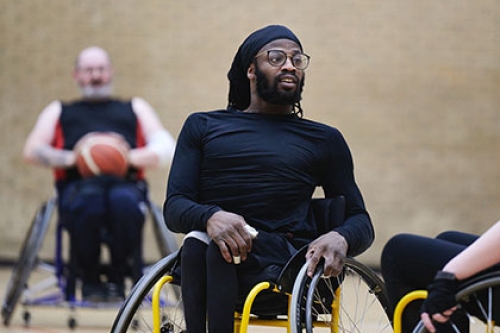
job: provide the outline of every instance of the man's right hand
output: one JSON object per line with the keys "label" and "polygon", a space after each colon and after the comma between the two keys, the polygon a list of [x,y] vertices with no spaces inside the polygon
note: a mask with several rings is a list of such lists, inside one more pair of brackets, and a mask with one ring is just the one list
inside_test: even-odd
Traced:
{"label": "man's right hand", "polygon": [[247,224],[242,216],[232,213],[226,212],[221,210],[212,215],[207,222],[207,232],[210,238],[219,246],[221,254],[225,260],[229,263],[233,262],[233,257],[241,257],[241,261],[245,261],[247,257],[247,253],[251,251],[252,245],[252,238],[245,228]]}

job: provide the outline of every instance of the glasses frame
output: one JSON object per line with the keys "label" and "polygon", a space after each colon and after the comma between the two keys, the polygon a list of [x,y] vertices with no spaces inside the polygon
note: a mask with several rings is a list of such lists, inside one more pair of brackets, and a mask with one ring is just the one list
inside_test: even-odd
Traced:
{"label": "glasses frame", "polygon": [[[254,58],[261,57],[259,56],[267,55],[267,60],[268,62],[272,67],[279,68],[283,66],[290,57],[291,61],[291,62],[294,68],[298,70],[304,70],[309,66],[310,60],[310,56],[304,53],[296,53],[292,55],[287,54],[286,52],[282,50],[270,49],[271,50],[267,50],[263,51],[255,56]],[[285,55],[285,59],[280,65],[276,65],[270,62],[270,53],[273,52],[278,52]],[[306,60],[306,65],[302,68],[297,67],[293,58],[298,55],[305,56]]]}

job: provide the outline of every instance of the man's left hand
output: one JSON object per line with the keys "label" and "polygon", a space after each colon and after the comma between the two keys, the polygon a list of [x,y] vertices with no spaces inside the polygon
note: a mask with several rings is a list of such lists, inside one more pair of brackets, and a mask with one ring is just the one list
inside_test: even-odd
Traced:
{"label": "man's left hand", "polygon": [[321,258],[324,258],[324,276],[336,276],[341,273],[343,266],[344,260],[347,254],[348,246],[347,242],[343,236],[336,232],[332,231],[321,236],[312,242],[309,246],[306,254],[306,258],[309,263],[307,274],[308,276],[312,277]]}

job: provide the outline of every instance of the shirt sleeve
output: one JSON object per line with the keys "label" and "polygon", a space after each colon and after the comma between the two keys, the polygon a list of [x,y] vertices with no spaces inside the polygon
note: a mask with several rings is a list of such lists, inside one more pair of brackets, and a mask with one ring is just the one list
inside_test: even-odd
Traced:
{"label": "shirt sleeve", "polygon": [[179,136],[175,153],[169,175],[166,194],[166,200],[163,207],[164,217],[168,228],[174,232],[183,233],[187,233],[194,230],[206,231],[206,222],[213,214],[222,209],[213,205],[205,205],[198,203],[199,195],[199,180],[201,160],[203,146],[202,145],[206,121],[198,112],[189,116],[182,128]]}
{"label": "shirt sleeve", "polygon": [[343,225],[336,228],[333,230],[344,236],[349,246],[348,251],[348,256],[355,256],[360,254],[370,247],[374,240],[375,235],[373,225],[370,217],[365,207],[364,200],[355,180],[353,159],[349,148],[341,133],[336,130],[332,132],[331,140],[326,140],[328,141],[324,149],[327,149],[327,160],[323,165],[323,180],[322,185],[326,198],[342,194],[345,198],[345,220]]}

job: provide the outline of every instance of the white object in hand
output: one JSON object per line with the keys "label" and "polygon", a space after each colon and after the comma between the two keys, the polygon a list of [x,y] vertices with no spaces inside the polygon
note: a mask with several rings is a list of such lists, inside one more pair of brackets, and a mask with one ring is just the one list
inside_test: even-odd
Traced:
{"label": "white object in hand", "polygon": [[248,232],[252,239],[256,238],[258,234],[258,231],[256,229],[249,225],[245,225],[244,227],[247,232]]}
{"label": "white object in hand", "polygon": [[[251,237],[253,239],[257,237],[258,233],[258,231],[254,228],[249,225],[245,225],[244,227],[245,229]],[[236,264],[236,265],[241,263],[241,257],[239,256],[233,256],[233,263]]]}

